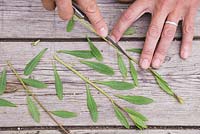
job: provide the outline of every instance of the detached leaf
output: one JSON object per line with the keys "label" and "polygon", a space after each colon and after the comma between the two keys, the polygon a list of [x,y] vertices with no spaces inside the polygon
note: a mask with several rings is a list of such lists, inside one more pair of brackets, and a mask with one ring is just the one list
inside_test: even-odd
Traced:
{"label": "detached leaf", "polygon": [[29,78],[25,79],[22,78],[22,80],[26,85],[37,88],[47,88],[47,84],[44,83],[40,81],[32,79]]}
{"label": "detached leaf", "polygon": [[56,116],[63,118],[70,118],[77,117],[77,114],[73,112],[65,111],[52,111],[53,112],[50,112]]}
{"label": "detached leaf", "polygon": [[153,100],[149,98],[141,96],[132,96],[128,95],[126,96],[120,95],[116,95],[116,97],[117,97],[124,100],[134,104],[141,105],[149,104],[153,102]]}
{"label": "detached leaf", "polygon": [[110,67],[107,65],[101,63],[89,61],[80,61],[81,63],[86,65],[91,68],[100,73],[112,76],[113,74],[114,76],[114,70]]}
{"label": "detached leaf", "polygon": [[7,72],[5,68],[4,69],[1,74],[0,79],[0,95],[2,95],[6,89],[7,75],[6,77],[7,73]]}
{"label": "detached leaf", "polygon": [[126,118],[120,109],[116,106],[114,106],[114,108],[115,114],[118,119],[125,128],[130,128],[130,126]]}
{"label": "detached leaf", "polygon": [[88,36],[87,39],[87,40],[91,50],[91,52],[94,56],[94,58],[95,56],[98,61],[102,61],[103,59],[103,57],[101,53],[98,49],[89,38]]}
{"label": "detached leaf", "polygon": [[15,107],[17,106],[13,103],[4,99],[0,99],[0,107]]}
{"label": "detached leaf", "polygon": [[98,112],[96,103],[92,95],[91,94],[90,90],[88,86],[89,85],[86,85],[87,95],[87,106],[89,110],[91,118],[92,118],[93,122],[97,122],[98,118]]}
{"label": "detached leaf", "polygon": [[126,78],[127,76],[127,69],[125,64],[123,60],[121,55],[118,53],[117,56],[118,66],[123,77]]}
{"label": "detached leaf", "polygon": [[136,116],[135,116],[131,114],[129,114],[129,115],[133,122],[139,129],[143,129],[147,128],[147,126],[144,121]]}
{"label": "detached leaf", "polygon": [[56,66],[57,65],[53,65],[54,73],[55,85],[57,97],[61,100],[63,99],[63,84],[57,71]]}
{"label": "detached leaf", "polygon": [[37,46],[40,42],[40,40],[38,40],[36,41],[31,43],[32,46]]}
{"label": "detached leaf", "polygon": [[140,54],[142,53],[142,49],[140,48],[134,48],[130,49],[125,50],[131,52],[132,52]]}
{"label": "detached leaf", "polygon": [[95,83],[107,86],[113,89],[120,90],[129,90],[134,88],[136,86],[134,84],[122,81],[95,81]]}
{"label": "detached leaf", "polygon": [[128,28],[124,33],[124,35],[133,35],[135,33],[135,29],[132,27]]}
{"label": "detached leaf", "polygon": [[44,54],[47,50],[47,48],[44,49],[30,61],[26,66],[24,70],[24,75],[30,75],[35,68],[38,64],[40,60]]}
{"label": "detached leaf", "polygon": [[67,32],[71,32],[73,30],[75,23],[73,16],[68,22],[66,29]]}
{"label": "detached leaf", "polygon": [[130,114],[139,118],[144,121],[148,121],[148,119],[140,113],[131,109],[127,108],[125,108],[125,111]]}
{"label": "detached leaf", "polygon": [[40,121],[40,114],[38,109],[34,102],[32,101],[31,97],[27,96],[27,103],[29,112],[34,120],[35,122],[39,123]]}
{"label": "detached leaf", "polygon": [[136,70],[134,66],[130,60],[129,61],[130,71],[132,78],[134,81],[135,86],[138,86],[138,75]]}
{"label": "detached leaf", "polygon": [[91,52],[92,51],[86,50],[76,50],[72,51],[66,50],[60,50],[56,52],[59,53],[63,53],[67,54],[81,58],[88,59],[94,58],[94,57]]}

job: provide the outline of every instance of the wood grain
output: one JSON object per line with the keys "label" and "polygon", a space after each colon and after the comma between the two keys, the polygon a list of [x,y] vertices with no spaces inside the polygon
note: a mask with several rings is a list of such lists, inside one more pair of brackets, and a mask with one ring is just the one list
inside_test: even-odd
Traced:
{"label": "wood grain", "polygon": [[[56,96],[55,93],[53,73],[51,62],[52,62],[52,56],[56,50],[65,49],[69,50],[88,49],[88,44],[85,42],[41,42],[37,47],[32,47],[30,42],[1,42],[0,57],[0,69],[2,70],[7,60],[11,61],[19,73],[22,74],[26,63],[40,51],[44,48],[49,48],[49,49],[33,73],[31,77],[45,82],[49,85],[47,89],[33,89],[33,90],[43,104],[50,110],[55,110],[62,109],[76,112],[80,115],[76,118],[70,119],[65,119],[56,118],[62,123],[67,126],[121,126],[114,114],[110,104],[107,99],[95,90],[91,90],[99,108],[99,120],[97,123],[93,123],[90,119],[85,100],[86,99],[85,92],[85,85],[83,81],[60,64],[57,65],[59,73],[64,84],[64,101],[59,101]],[[149,118],[148,125],[159,126],[200,126],[200,102],[199,98],[200,94],[199,90],[200,88],[200,64],[199,60],[200,54],[199,41],[194,41],[193,55],[188,60],[184,61],[179,58],[179,50],[180,42],[174,41],[170,49],[164,64],[158,72],[166,79],[174,90],[179,95],[185,100],[185,104],[181,105],[176,102],[176,100],[159,89],[155,82],[154,78],[147,72],[138,68],[139,74],[139,87],[134,90],[126,91],[117,91],[101,86],[104,90],[112,96],[116,94],[125,94],[141,95],[152,98],[156,101],[151,105],[141,106],[132,105],[116,98],[115,98],[120,105],[136,109],[137,110],[145,115]],[[30,117],[28,113],[25,101],[25,93],[20,87],[15,77],[10,70],[8,73],[8,82],[12,87],[14,83],[20,89],[18,92],[4,95],[2,97],[16,103],[19,107],[15,108],[0,108],[0,113],[1,127],[18,126],[52,126],[54,125],[44,112],[41,109],[41,123],[37,124]],[[67,62],[75,65],[74,67],[92,80],[110,80],[108,79],[123,80],[119,72],[116,61],[116,55],[114,49],[103,42],[94,42],[99,49],[103,52],[104,58],[104,63],[105,63],[113,67],[116,72],[115,76],[109,77],[95,72],[83,65],[79,64],[77,59],[69,55],[59,54],[62,59]],[[142,47],[143,42],[133,41],[128,42],[120,42],[120,44],[124,49],[136,47]],[[134,57],[138,58],[137,54],[130,54]],[[129,76],[126,80],[131,82],[131,77]],[[125,64],[128,64],[127,59]]]}
{"label": "wood grain", "polygon": [[[9,0],[1,0],[0,7],[0,12],[1,16],[0,21],[1,21],[0,26],[0,38],[57,38],[62,38],[66,39],[75,38],[83,38],[87,35],[94,37],[97,37],[87,30],[82,26],[77,22],[72,34],[65,31],[67,22],[61,20],[58,16],[56,11],[52,12],[46,11],[42,6],[41,0],[34,0],[30,1],[18,0],[13,1]],[[127,4],[121,4],[114,0],[105,0],[107,1],[98,0],[99,5],[102,13],[108,25],[110,30],[111,30],[117,19],[120,15],[129,5]],[[134,37],[139,38],[144,37],[149,25],[150,19],[150,15],[145,15],[132,25],[136,30],[136,33],[131,36],[126,37]],[[200,36],[200,10],[198,10],[198,13],[195,19],[195,36],[198,37]],[[180,37],[181,33],[180,26],[177,32],[176,37]]]}
{"label": "wood grain", "polygon": [[[145,134],[199,134],[200,131],[198,130],[146,130],[142,131],[136,130],[122,130],[118,129],[120,130],[71,130],[72,134],[128,134],[132,133],[137,134],[142,134],[140,133]],[[1,134],[62,134],[58,131],[54,130],[31,130],[27,131],[2,131]]]}

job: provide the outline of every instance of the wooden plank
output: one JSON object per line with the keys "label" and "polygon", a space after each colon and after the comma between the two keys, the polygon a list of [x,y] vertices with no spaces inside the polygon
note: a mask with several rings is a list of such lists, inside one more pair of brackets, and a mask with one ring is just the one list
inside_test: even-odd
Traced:
{"label": "wooden plank", "polygon": [[[1,26],[0,34],[0,38],[83,38],[87,35],[94,37],[96,37],[82,26],[78,22],[76,25],[73,33],[67,33],[65,29],[66,29],[66,21],[63,21],[58,17],[57,12],[49,12],[43,9],[42,5],[40,0],[29,1],[17,0],[14,1],[10,0],[4,0],[0,5],[1,18],[0,28]],[[105,1],[99,0],[98,2],[101,9],[102,13],[105,19],[108,24],[110,30],[111,29],[120,15],[128,6],[127,4],[120,4],[113,0]],[[136,34],[128,37],[144,37],[150,21],[150,15],[146,15],[133,24],[133,26],[136,30]],[[195,22],[196,26],[195,31],[195,36],[199,36],[200,26],[199,21],[200,23],[200,9],[196,18],[195,16],[196,21]],[[181,37],[181,32],[180,27],[176,35],[177,37]]]}
{"label": "wooden plank", "polygon": [[[116,98],[115,98],[120,105],[136,109],[145,115],[149,118],[148,125],[165,126],[200,126],[200,102],[199,98],[200,94],[199,90],[200,86],[200,64],[199,60],[200,54],[199,41],[194,41],[193,55],[186,61],[181,60],[178,55],[180,42],[173,42],[168,54],[165,62],[160,70],[158,70],[170,84],[174,88],[175,92],[185,100],[185,104],[183,105],[178,104],[173,98],[169,96],[158,88],[153,77],[148,72],[139,69],[139,80],[140,86],[134,90],[128,91],[117,91],[101,86],[106,92],[112,96],[115,94],[123,94],[125,95],[130,94],[147,96],[154,99],[155,103],[145,106],[138,106],[129,104]],[[101,125],[106,126],[120,125],[113,112],[111,105],[105,97],[101,95],[97,91],[93,90],[92,93],[99,107],[99,120],[97,123],[93,123],[90,119],[85,100],[85,83],[77,77],[63,66],[58,64],[58,69],[64,84],[64,92],[65,96],[63,101],[59,101],[55,95],[53,72],[51,64],[52,60],[52,56],[55,51],[61,49],[66,49],[70,50],[79,49],[88,49],[88,44],[85,42],[42,42],[36,47],[31,47],[30,42],[1,42],[0,57],[0,70],[4,66],[6,61],[10,60],[21,75],[25,64],[35,55],[41,50],[46,47],[50,49],[48,51],[37,68],[33,73],[32,77],[45,82],[49,85],[48,89],[39,89],[41,90],[34,89],[35,94],[36,94],[41,102],[50,110],[63,109],[79,113],[79,117],[71,119],[63,119],[57,118],[62,124],[69,126]],[[0,108],[0,113],[1,127],[16,126],[50,126],[55,125],[41,109],[41,124],[34,123],[28,114],[25,99],[25,94],[22,89],[17,92],[3,95],[2,97],[14,102],[18,105],[18,108]],[[103,52],[104,58],[104,63],[105,63],[111,66],[115,69],[116,73],[114,77],[108,77],[95,72],[83,65],[79,64],[78,60],[73,57],[61,54],[60,57],[69,63],[75,64],[75,68],[92,80],[109,80],[113,79],[118,80],[122,78],[117,68],[115,51],[104,43],[100,42],[94,42]],[[135,47],[142,47],[143,42],[122,42],[119,44],[125,48],[123,49]],[[8,75],[8,82],[11,84],[17,83],[14,75],[9,70]],[[130,75],[126,81],[131,81]],[[138,57],[134,54],[131,55]]]}
{"label": "wooden plank", "polygon": [[[71,133],[74,134],[128,134],[132,133],[137,134],[142,134],[140,133],[145,134],[199,134],[200,132],[200,130],[145,130],[141,131],[137,130],[122,130],[118,129],[120,130],[72,130]],[[61,132],[54,130],[29,130],[27,131],[1,131],[0,130],[1,134],[61,134]]]}

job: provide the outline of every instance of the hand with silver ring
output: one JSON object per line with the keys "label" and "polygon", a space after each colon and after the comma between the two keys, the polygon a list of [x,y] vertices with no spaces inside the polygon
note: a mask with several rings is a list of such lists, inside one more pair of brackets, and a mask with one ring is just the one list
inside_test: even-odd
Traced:
{"label": "hand with silver ring", "polygon": [[[84,10],[84,12],[90,20],[91,23],[98,34],[104,37],[106,37],[108,33],[108,29],[106,24],[101,14],[98,6],[97,5],[96,0],[76,0],[77,3],[80,7],[83,12]],[[61,19],[62,18],[64,20],[69,20],[73,15],[72,0],[42,0],[43,6],[48,10],[54,10],[57,5],[58,12]]]}
{"label": "hand with silver ring", "polygon": [[145,13],[152,13],[152,19],[149,28],[147,32],[145,41],[143,49],[139,63],[142,68],[146,69],[150,67],[150,64],[154,68],[159,68],[163,62],[169,47],[174,37],[179,21],[183,21],[182,26],[183,35],[180,53],[180,56],[184,59],[188,58],[191,52],[194,30],[194,21],[200,2],[200,0],[136,0],[121,16],[111,32],[111,37],[117,42],[119,41],[123,34],[129,26],[141,16]]}

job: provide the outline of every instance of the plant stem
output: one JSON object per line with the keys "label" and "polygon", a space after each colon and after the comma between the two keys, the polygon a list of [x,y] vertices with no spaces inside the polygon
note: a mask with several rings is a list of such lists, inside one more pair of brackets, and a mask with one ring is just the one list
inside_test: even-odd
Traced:
{"label": "plant stem", "polygon": [[[101,38],[110,45],[118,52],[121,53],[118,49],[119,48],[114,47],[116,46],[114,45],[108,40],[104,37],[98,34],[95,30],[90,24],[89,22],[88,24],[88,22],[84,20],[79,18],[78,16],[74,15],[74,18],[77,20],[88,29],[92,32],[99,36]],[[139,62],[135,59],[127,54],[126,53],[126,57],[132,61],[136,64],[139,64]],[[182,104],[183,102],[182,98],[181,98],[174,93],[173,97],[178,100],[178,102]],[[149,73],[150,72],[154,75],[156,75],[154,70],[150,67],[148,69]]]}
{"label": "plant stem", "polygon": [[17,72],[13,66],[8,60],[7,63],[8,65],[12,71],[16,76],[19,81],[22,85],[27,94],[27,95],[31,95],[33,98],[38,104],[48,115],[54,122],[55,123],[63,130],[65,134],[70,134],[70,131],[66,129],[58,122],[57,121],[51,114],[43,105],[37,98],[33,93],[25,84],[22,79]]}
{"label": "plant stem", "polygon": [[54,59],[63,65],[70,70],[75,74],[78,76],[84,81],[92,86],[100,92],[109,99],[109,100],[113,105],[115,103],[113,99],[103,90],[94,83],[87,78],[79,72],[69,65],[62,60],[55,54],[54,57]]}

